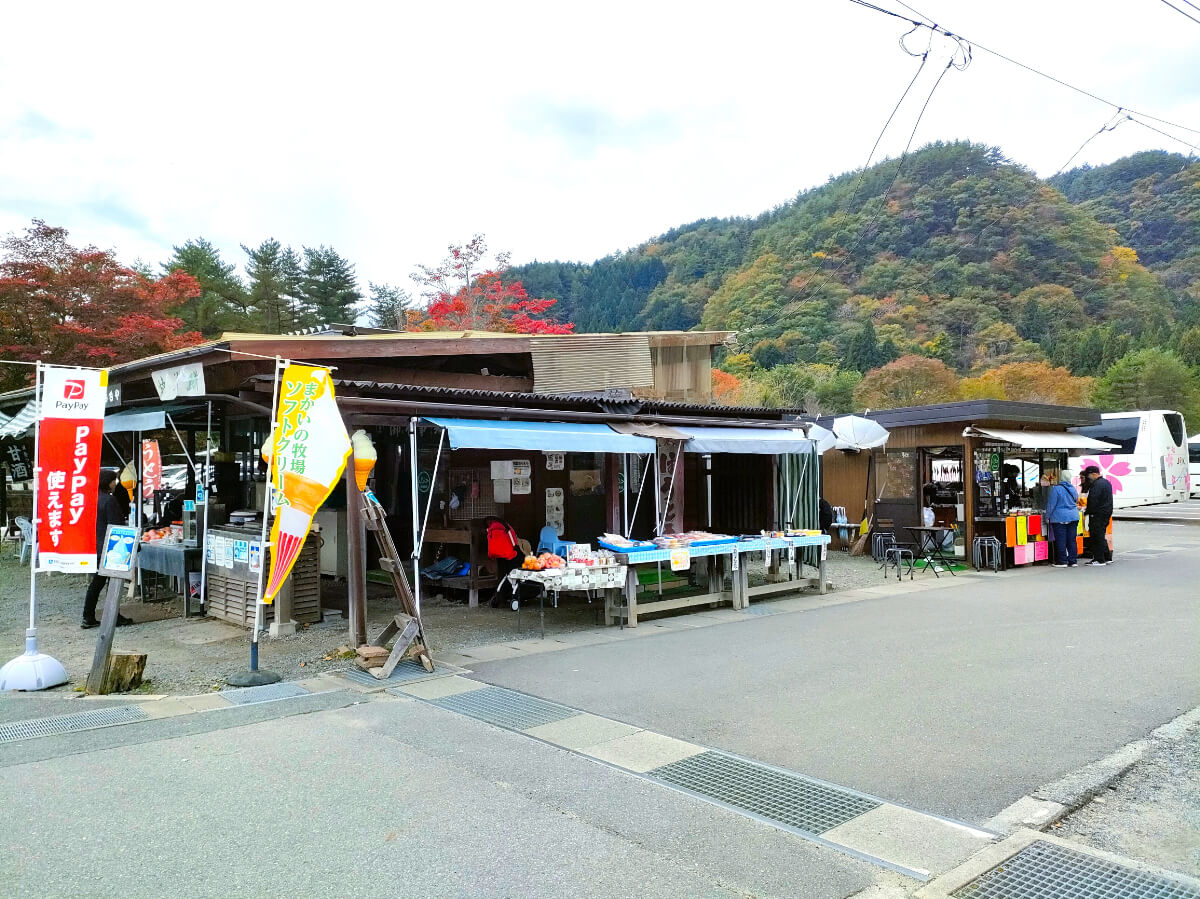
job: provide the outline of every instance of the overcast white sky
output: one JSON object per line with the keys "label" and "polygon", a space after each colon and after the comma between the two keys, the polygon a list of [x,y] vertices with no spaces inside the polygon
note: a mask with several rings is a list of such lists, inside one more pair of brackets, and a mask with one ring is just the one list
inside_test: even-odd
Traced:
{"label": "overcast white sky", "polygon": [[[841,0],[776,3],[559,3],[396,3],[9,4],[4,13],[5,46],[0,58],[0,234],[23,228],[34,216],[70,229],[73,241],[115,248],[123,259],[159,262],[188,237],[205,236],[241,265],[241,249],[272,236],[293,246],[329,244],[356,263],[360,278],[410,286],[414,264],[440,260],[447,244],[483,231],[493,250],[509,249],[515,262],[554,259],[592,260],[701,217],[754,215],[861,163],[917,63],[896,46],[904,24]],[[914,4],[946,27],[1119,103],[1200,129],[1200,27],[1156,0],[921,1]],[[916,143],[962,138],[994,145],[1043,176],[1053,174],[1113,110],[977,50],[970,69],[946,74],[917,133]],[[1146,148],[1187,149],[1129,122],[1095,140],[1077,161],[1097,164]],[[950,47],[940,38],[924,74],[882,145],[880,155],[898,153]],[[1199,146],[1200,133],[1177,132]]]}

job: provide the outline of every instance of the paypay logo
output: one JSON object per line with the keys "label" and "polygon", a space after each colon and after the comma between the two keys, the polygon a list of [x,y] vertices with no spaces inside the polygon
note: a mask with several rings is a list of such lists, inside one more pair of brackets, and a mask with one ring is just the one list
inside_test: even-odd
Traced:
{"label": "paypay logo", "polygon": [[85,394],[85,382],[82,380],[66,380],[64,383],[64,389],[63,398],[67,400],[78,400],[83,398]]}

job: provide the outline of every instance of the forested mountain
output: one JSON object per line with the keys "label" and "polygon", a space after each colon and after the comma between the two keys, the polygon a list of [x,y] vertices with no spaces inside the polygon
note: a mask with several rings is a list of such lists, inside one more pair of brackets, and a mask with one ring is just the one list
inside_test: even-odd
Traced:
{"label": "forested mountain", "polygon": [[1138,154],[1107,166],[1077,169],[1045,182],[991,148],[960,142],[931,145],[909,156],[838,177],[753,220],[705,220],[676,229],[630,251],[589,264],[537,262],[511,269],[505,277],[521,280],[532,295],[560,298],[559,313],[583,330],[702,327],[737,330],[741,347],[756,370],[792,363],[821,363],[866,371],[899,356],[918,355],[941,360],[962,375],[978,374],[1008,363],[1046,360],[1079,375],[1099,375],[1126,353],[1144,347],[1178,347],[1187,329],[1197,324],[1200,302],[1200,164],[1162,152]]}

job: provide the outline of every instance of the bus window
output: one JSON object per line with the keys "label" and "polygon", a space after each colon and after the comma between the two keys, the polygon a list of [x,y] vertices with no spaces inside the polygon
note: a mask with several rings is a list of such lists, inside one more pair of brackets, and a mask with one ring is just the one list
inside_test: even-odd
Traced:
{"label": "bus window", "polygon": [[1183,418],[1181,414],[1177,413],[1165,413],[1164,418],[1174,444],[1177,447],[1183,447],[1185,440],[1185,431]]}
{"label": "bus window", "polygon": [[1105,419],[1101,424],[1071,429],[1075,432],[1091,438],[1119,445],[1119,448],[1107,451],[1115,455],[1126,455],[1135,453],[1141,417],[1122,417]]}

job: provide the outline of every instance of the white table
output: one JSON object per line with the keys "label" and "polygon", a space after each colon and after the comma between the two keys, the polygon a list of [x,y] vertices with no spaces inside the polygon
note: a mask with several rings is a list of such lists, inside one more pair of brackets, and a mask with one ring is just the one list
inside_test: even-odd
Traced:
{"label": "white table", "polygon": [[542,637],[544,638],[544,596],[548,592],[553,594],[555,608],[560,592],[579,592],[604,591],[606,624],[612,609],[618,606],[621,592],[625,589],[628,569],[623,563],[603,566],[570,566],[560,569],[527,570],[518,568],[511,571],[507,576],[514,589],[514,597],[518,583],[538,583],[544,587],[540,600],[540,616]]}

